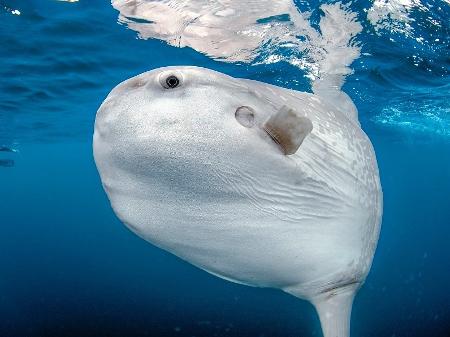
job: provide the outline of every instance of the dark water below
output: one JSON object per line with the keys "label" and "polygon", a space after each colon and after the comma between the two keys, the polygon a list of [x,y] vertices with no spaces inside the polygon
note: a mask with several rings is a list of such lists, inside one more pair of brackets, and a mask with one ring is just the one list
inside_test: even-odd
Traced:
{"label": "dark water below", "polygon": [[[148,244],[127,230],[114,216],[101,186],[92,158],[91,135],[96,110],[113,86],[123,80],[146,70],[167,65],[191,64],[211,68],[236,76],[250,78],[302,90],[309,90],[309,84],[302,71],[286,63],[263,65],[226,64],[214,61],[190,49],[177,49],[155,40],[138,40],[135,33],[117,23],[117,13],[107,1],[82,1],[75,3],[52,1],[0,1],[0,259],[0,337],[43,336],[321,336],[318,318],[309,304],[274,290],[250,288],[220,280]],[[385,208],[381,236],[371,272],[353,307],[352,336],[407,336],[442,337],[450,335],[450,208],[449,5],[443,1],[426,3],[435,7],[429,14],[440,22],[440,26],[413,25],[415,32],[427,38],[425,46],[403,36],[387,33],[377,36],[363,19],[364,30],[360,37],[364,55],[354,63],[355,73],[348,78],[345,87],[358,106],[362,125],[376,148],[384,193]],[[352,5],[361,15],[371,2],[362,1]],[[421,23],[420,11],[410,13]],[[20,15],[12,14],[18,8]]]}

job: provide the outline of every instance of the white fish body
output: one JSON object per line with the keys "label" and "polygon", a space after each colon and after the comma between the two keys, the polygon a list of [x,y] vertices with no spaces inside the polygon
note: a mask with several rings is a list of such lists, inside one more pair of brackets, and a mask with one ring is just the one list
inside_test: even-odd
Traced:
{"label": "white fish body", "polygon": [[[228,280],[252,286],[277,288],[312,302],[318,309],[325,337],[348,337],[350,313],[353,297],[369,272],[379,233],[382,210],[382,195],[375,154],[370,141],[360,127],[353,104],[343,92],[333,106],[330,100],[318,95],[294,91],[254,81],[233,78],[210,70],[194,67],[168,67],[147,72],[119,84],[108,96],[97,113],[94,136],[94,155],[104,188],[118,217],[132,230],[146,240],[213,274]],[[302,145],[290,152],[286,148],[292,139]],[[282,123],[283,116],[291,116],[297,123]],[[178,82],[174,88],[169,87],[174,76]],[[278,127],[277,135],[270,133]]]}

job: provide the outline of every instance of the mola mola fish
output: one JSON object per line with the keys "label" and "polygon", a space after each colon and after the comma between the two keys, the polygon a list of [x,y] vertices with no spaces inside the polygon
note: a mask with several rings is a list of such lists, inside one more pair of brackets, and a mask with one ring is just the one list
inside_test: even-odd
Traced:
{"label": "mola mola fish", "polygon": [[135,233],[156,246],[168,251],[202,269],[221,278],[249,286],[277,288],[312,303],[317,310],[325,337],[348,337],[353,298],[369,272],[379,234],[382,211],[382,194],[375,154],[369,139],[360,127],[356,109],[350,98],[328,79],[316,81],[313,86],[314,93],[299,92],[251,80],[234,78],[211,70],[189,66],[154,69],[125,81],[112,90],[97,112],[93,142],[94,156],[101,180],[116,215]]}

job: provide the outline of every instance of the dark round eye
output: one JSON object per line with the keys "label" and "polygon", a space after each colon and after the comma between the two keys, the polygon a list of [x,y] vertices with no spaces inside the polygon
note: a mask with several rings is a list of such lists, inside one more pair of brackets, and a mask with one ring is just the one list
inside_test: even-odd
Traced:
{"label": "dark round eye", "polygon": [[167,86],[167,88],[172,88],[170,89],[176,88],[180,83],[180,81],[175,75],[171,75],[166,78],[165,82]]}
{"label": "dark round eye", "polygon": [[167,70],[169,71],[164,71],[159,75],[158,80],[160,85],[165,89],[173,89],[182,86],[184,82],[184,78],[182,73],[176,70]]}

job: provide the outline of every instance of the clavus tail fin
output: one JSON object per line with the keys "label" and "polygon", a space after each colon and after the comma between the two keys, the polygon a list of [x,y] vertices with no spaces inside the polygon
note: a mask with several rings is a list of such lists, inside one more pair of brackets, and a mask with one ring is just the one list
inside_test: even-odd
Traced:
{"label": "clavus tail fin", "polygon": [[350,66],[354,60],[358,58],[360,54],[360,46],[354,42],[354,37],[361,32],[362,26],[357,20],[356,14],[348,9],[348,7],[339,2],[334,4],[325,4],[320,7],[324,14],[320,21],[320,38],[315,41],[311,56],[314,60],[317,67],[312,86],[313,92],[327,100],[342,111],[347,117],[358,123],[358,116],[356,107],[348,95],[341,90],[346,76],[352,73]]}
{"label": "clavus tail fin", "polygon": [[321,324],[324,337],[350,337],[350,320],[353,301],[356,291],[353,287],[350,289],[346,287],[345,288],[335,289],[319,295],[312,300],[320,319]]}

